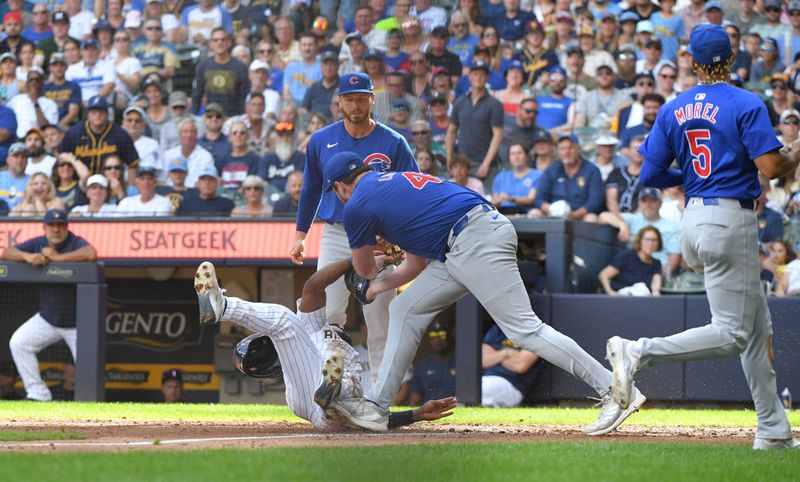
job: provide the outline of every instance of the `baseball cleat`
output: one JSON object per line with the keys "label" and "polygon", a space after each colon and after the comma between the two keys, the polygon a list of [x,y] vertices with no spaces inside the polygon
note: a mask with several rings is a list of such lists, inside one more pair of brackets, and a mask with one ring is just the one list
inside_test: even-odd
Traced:
{"label": "baseball cleat", "polygon": [[756,438],[752,448],[755,450],[796,449],[800,450],[800,441],[793,439],[768,439]]}
{"label": "baseball cleat", "polygon": [[321,408],[326,409],[330,406],[331,402],[341,393],[341,388],[345,370],[344,367],[344,361],[342,357],[338,355],[333,355],[324,362],[322,369],[322,373],[323,377],[320,385],[314,393],[314,400]]}
{"label": "baseball cleat", "polygon": [[633,342],[616,336],[609,339],[607,343],[607,354],[606,358],[610,363],[613,372],[611,388],[611,394],[619,405],[621,409],[625,410],[629,407],[632,401],[633,388],[633,378],[638,368],[638,359],[633,356],[630,352],[630,347]]}
{"label": "baseball cleat", "polygon": [[626,420],[630,415],[639,410],[646,400],[646,397],[635,387],[633,387],[632,402],[626,409],[622,409],[613,397],[609,391],[601,400],[600,405],[602,406],[600,414],[597,420],[585,427],[583,431],[586,435],[593,436],[604,435],[614,430]]}
{"label": "baseball cleat", "polygon": [[224,312],[226,305],[226,301],[223,294],[224,290],[220,289],[217,279],[214,266],[211,262],[205,261],[198,266],[194,281],[194,287],[198,297],[199,311],[199,320],[200,324],[214,324],[219,322]]}
{"label": "baseball cleat", "polygon": [[331,402],[331,406],[346,420],[347,424],[353,427],[365,429],[373,431],[383,432],[388,430],[389,411],[381,408],[373,402],[363,399],[351,399],[345,400],[337,399]]}

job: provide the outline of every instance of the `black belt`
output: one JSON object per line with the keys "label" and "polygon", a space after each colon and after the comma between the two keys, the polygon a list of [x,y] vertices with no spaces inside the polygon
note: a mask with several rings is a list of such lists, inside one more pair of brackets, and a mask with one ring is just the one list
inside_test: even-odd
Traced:
{"label": "black belt", "polygon": [[[754,210],[755,206],[755,201],[751,199],[737,199],[738,203],[742,209]],[[720,200],[725,198],[703,198],[703,205],[709,205],[716,206],[720,205]],[[691,198],[686,197],[685,205],[689,205],[688,204]]]}
{"label": "black belt", "polygon": [[[453,238],[457,237],[469,224],[469,217],[467,213],[458,220],[453,226],[452,231],[451,229]],[[496,211],[495,206],[486,204],[482,204],[483,210],[485,212]],[[474,207],[470,209],[470,211],[475,208]]]}

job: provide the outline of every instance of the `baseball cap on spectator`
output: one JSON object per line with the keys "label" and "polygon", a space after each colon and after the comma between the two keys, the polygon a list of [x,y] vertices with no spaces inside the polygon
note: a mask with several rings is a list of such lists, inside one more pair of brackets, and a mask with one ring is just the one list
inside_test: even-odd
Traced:
{"label": "baseball cap on spectator", "polygon": [[566,52],[567,56],[569,56],[573,54],[578,54],[583,55],[583,52],[576,40],[572,40],[568,42]]}
{"label": "baseball cap on spectator", "polygon": [[390,38],[398,38],[402,39],[403,35],[402,30],[398,29],[399,28],[395,28],[390,30],[389,30],[386,35],[387,39]]}
{"label": "baseball cap on spectator", "polygon": [[636,60],[636,47],[631,44],[625,44],[619,48],[619,52],[617,56],[617,60]]}
{"label": "baseball cap on spectator", "polygon": [[66,58],[63,53],[59,52],[54,52],[56,53],[51,54],[49,61],[49,65],[54,65],[52,64],[60,63],[66,65],[68,65]]}
{"label": "baseball cap on spectator", "polygon": [[645,187],[639,192],[638,197],[639,200],[646,199],[661,200],[661,196],[660,192],[657,188],[649,187]]}
{"label": "baseball cap on spectator", "polygon": [[490,69],[490,67],[488,63],[483,61],[474,61],[470,67],[470,72],[474,71],[475,70],[483,70],[488,73]]}
{"label": "baseball cap on spectator", "polygon": [[760,45],[760,50],[764,51],[768,51],[772,52],[777,51],[778,45],[776,39],[772,37],[768,37],[763,40],[761,47]]}
{"label": "baseball cap on spectator", "polygon": [[94,37],[90,37],[88,38],[83,40],[81,44],[81,48],[83,49],[92,48],[99,48],[99,45],[97,41]]}
{"label": "baseball cap on spectator", "polygon": [[617,20],[617,19],[616,15],[612,12],[611,11],[607,11],[603,13],[601,17],[601,21],[612,20],[615,24]]}
{"label": "baseball cap on spectator", "polygon": [[383,56],[379,50],[370,48],[366,52],[363,57],[363,60],[371,60],[369,59],[378,60],[383,60]]}
{"label": "baseball cap on spectator", "polygon": [[133,112],[135,112],[139,114],[143,119],[147,117],[146,116],[145,112],[140,106],[136,105],[131,105],[125,109],[123,113],[123,117],[125,117],[129,114]]}
{"label": "baseball cap on spectator", "polygon": [[45,136],[42,130],[36,127],[31,127],[26,133],[24,137],[25,138],[26,138],[31,134],[35,134],[39,137],[44,140]]}
{"label": "baseball cap on spectator", "polygon": [[642,72],[635,75],[634,79],[634,83],[641,79],[648,79],[654,82],[655,82],[655,78],[653,74],[649,72]]}
{"label": "baseball cap on spectator", "polygon": [[142,23],[142,17],[141,12],[135,10],[131,10],[125,15],[124,28],[140,28]]}
{"label": "baseball cap on spectator", "polygon": [[323,188],[324,192],[328,192],[332,190],[334,183],[346,177],[352,172],[364,165],[361,157],[354,153],[349,151],[342,151],[332,156],[323,166]]}
{"label": "baseball cap on spectator", "polygon": [[637,23],[636,29],[635,33],[643,33],[647,32],[652,34],[654,30],[654,24],[649,20],[642,20]]}
{"label": "baseball cap on spectator", "polygon": [[171,369],[163,372],[161,380],[162,384],[167,381],[174,380],[180,381],[182,384],[183,380],[183,376],[181,371],[177,369]]}
{"label": "baseball cap on spectator", "polygon": [[340,77],[339,88],[339,95],[345,95],[351,93],[373,93],[373,88],[371,80],[367,74],[359,72],[355,73],[346,73]]}
{"label": "baseball cap on spectator", "polygon": [[444,26],[440,26],[435,27],[431,32],[430,35],[431,37],[444,38],[449,38],[450,36],[449,30]]}
{"label": "baseball cap on spectator", "polygon": [[709,11],[716,8],[717,9],[721,11],[723,10],[723,6],[719,0],[708,0],[705,4],[704,9],[705,11]]}
{"label": "baseball cap on spectator", "polygon": [[428,100],[428,105],[432,105],[435,103],[440,103],[445,104],[449,101],[448,100],[444,95],[437,91],[432,93]]}
{"label": "baseball cap on spectator", "polygon": [[95,37],[99,31],[104,30],[115,32],[116,29],[106,20],[101,18],[92,28],[92,33]]}
{"label": "baseball cap on spectator", "polygon": [[334,61],[338,63],[339,60],[337,55],[336,52],[328,50],[329,51],[324,51],[320,56],[320,62],[323,63],[327,61]]}
{"label": "baseball cap on spectator", "polygon": [[19,63],[17,57],[11,52],[6,52],[1,55],[0,56],[0,63],[8,59],[12,60],[17,64]]}
{"label": "baseball cap on spectator", "polygon": [[356,32],[349,34],[345,37],[345,42],[348,46],[353,40],[356,40],[366,45],[366,43],[362,35]]}
{"label": "baseball cap on spectator", "polygon": [[653,37],[646,42],[645,47],[646,48],[652,48],[663,49],[663,47],[662,43],[660,39],[656,37]]}
{"label": "baseball cap on spectator", "polygon": [[51,23],[55,24],[56,23],[70,23],[69,15],[65,11],[61,10],[58,10],[52,13],[51,19]]}
{"label": "baseball cap on spectator", "polygon": [[764,0],[764,6],[765,8],[769,7],[773,7],[780,8],[781,4],[780,0]]}
{"label": "baseball cap on spectator", "polygon": [[145,91],[148,86],[154,85],[161,89],[161,83],[160,79],[157,74],[152,74],[145,78],[142,85],[142,91]]}
{"label": "baseball cap on spectator", "polygon": [[604,146],[610,146],[619,144],[619,139],[609,134],[603,134],[598,137],[595,141],[595,145]]}
{"label": "baseball cap on spectator", "polygon": [[140,177],[148,175],[154,177],[155,179],[156,175],[156,170],[154,167],[148,166],[140,166],[137,171],[136,176],[137,178]]}
{"label": "baseball cap on spectator", "polygon": [[184,156],[180,156],[169,161],[167,171],[181,171],[188,172],[188,161]]}
{"label": "baseball cap on spectator", "polygon": [[3,18],[4,23],[10,20],[14,20],[20,23],[24,22],[23,21],[23,17],[21,12],[15,11],[11,11],[13,12],[8,12]]}
{"label": "baseball cap on spectator", "polygon": [[565,77],[567,73],[565,69],[559,65],[554,65],[556,66],[551,67],[548,72],[551,76],[555,75],[559,75],[559,74]]}
{"label": "baseball cap on spectator", "polygon": [[[728,36],[724,29],[720,26],[707,23],[697,27],[691,32],[690,39],[690,45],[688,50],[692,57],[697,63],[705,65],[717,64],[728,60],[732,54],[732,50]],[[776,49],[777,51],[777,44],[775,44]]]}
{"label": "baseball cap on spectator", "polygon": [[559,22],[564,21],[574,25],[575,22],[570,13],[563,11],[561,11],[557,13],[556,18],[556,22]]}
{"label": "baseball cap on spectator", "polygon": [[95,109],[99,109],[108,110],[108,104],[106,99],[107,98],[97,95],[90,98],[88,102],[88,109],[91,110]]}
{"label": "baseball cap on spectator", "polygon": [[792,1],[788,4],[787,11],[790,13],[794,11],[800,11],[800,1],[796,0]]}
{"label": "baseball cap on spectator", "polygon": [[212,177],[216,179],[220,179],[219,178],[218,172],[215,166],[211,165],[205,165],[199,170],[197,178],[199,179],[203,177]]}
{"label": "baseball cap on spectator", "polygon": [[780,118],[780,122],[782,123],[787,119],[790,117],[794,117],[799,120],[800,120],[800,112],[799,112],[795,109],[786,109],[781,113]]}
{"label": "baseball cap on spectator", "polygon": [[533,139],[533,143],[535,144],[540,142],[544,142],[551,143],[553,142],[552,136],[546,132],[544,131],[538,131],[534,134]]}
{"label": "baseball cap on spectator", "polygon": [[174,91],[170,93],[168,103],[170,107],[181,106],[186,107],[188,104],[188,97],[186,93],[182,91]]}
{"label": "baseball cap on spectator", "polygon": [[443,74],[449,76],[449,72],[447,68],[442,66],[435,66],[431,68],[432,77],[435,77]]}
{"label": "baseball cap on spectator", "polygon": [[587,25],[584,25],[579,28],[576,33],[576,37],[585,36],[587,36],[594,37],[594,33],[593,28]]}
{"label": "baseball cap on spectator", "polygon": [[536,20],[531,20],[525,24],[524,33],[526,34],[534,32],[543,33],[543,28],[541,24],[541,23]]}
{"label": "baseball cap on spectator", "polygon": [[735,86],[738,87],[742,87],[744,83],[744,79],[737,73],[735,72],[731,72],[730,75],[730,83]]}
{"label": "baseball cap on spectator", "polygon": [[224,110],[220,103],[213,102],[208,104],[205,108],[205,113],[214,112],[221,114],[224,118]]}
{"label": "baseball cap on spectator", "polygon": [[392,101],[391,106],[391,111],[403,111],[410,112],[411,108],[407,101],[402,98]]}
{"label": "baseball cap on spectator", "polygon": [[26,78],[30,81],[31,74],[38,74],[40,78],[44,76],[44,72],[40,67],[34,65],[34,66],[30,67],[30,69],[28,73]]}
{"label": "baseball cap on spectator", "polygon": [[624,12],[619,16],[620,23],[622,23],[630,21],[635,22],[639,22],[640,18],[638,14],[634,12]]}
{"label": "baseball cap on spectator", "polygon": [[95,184],[99,185],[104,188],[108,188],[108,181],[106,177],[101,174],[94,174],[89,177],[86,184],[88,188]]}
{"label": "baseball cap on spectator", "polygon": [[22,155],[27,156],[27,147],[25,143],[21,142],[16,142],[10,146],[8,151],[8,155]]}
{"label": "baseball cap on spectator", "polygon": [[44,224],[68,224],[68,215],[67,211],[60,209],[50,209],[45,213],[44,218]]}
{"label": "baseball cap on spectator", "polygon": [[579,144],[579,140],[575,134],[561,134],[558,139],[558,143],[560,143],[565,140],[568,140],[572,142],[577,145]]}
{"label": "baseball cap on spectator", "polygon": [[602,71],[600,70],[605,70],[609,72],[609,73],[613,75],[614,71],[613,67],[605,63],[604,63],[597,66],[596,71],[598,74]]}
{"label": "baseball cap on spectator", "polygon": [[522,63],[518,60],[512,60],[506,67],[504,71],[504,76],[508,76],[507,75],[510,70],[518,70],[523,73],[524,73],[524,67]]}
{"label": "baseball cap on spectator", "polygon": [[251,63],[249,67],[249,72],[254,72],[260,69],[264,70],[269,71],[270,67],[269,64],[261,60],[257,59],[256,59],[251,62]]}

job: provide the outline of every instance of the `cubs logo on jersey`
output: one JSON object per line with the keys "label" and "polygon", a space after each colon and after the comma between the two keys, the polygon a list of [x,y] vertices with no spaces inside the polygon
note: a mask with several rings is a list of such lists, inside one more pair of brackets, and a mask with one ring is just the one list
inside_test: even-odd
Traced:
{"label": "cubs logo on jersey", "polygon": [[373,170],[380,172],[385,172],[390,169],[392,164],[391,160],[387,155],[382,153],[377,152],[367,155],[364,160],[364,164],[371,166]]}

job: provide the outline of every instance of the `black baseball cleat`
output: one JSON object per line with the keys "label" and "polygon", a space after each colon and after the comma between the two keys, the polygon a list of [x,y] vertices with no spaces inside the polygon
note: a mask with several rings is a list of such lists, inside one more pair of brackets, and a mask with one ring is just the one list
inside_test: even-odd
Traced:
{"label": "black baseball cleat", "polygon": [[197,269],[194,281],[194,287],[198,297],[199,311],[199,320],[200,324],[214,324],[219,322],[224,312],[226,305],[226,301],[223,294],[224,290],[220,289],[217,279],[214,266],[211,262],[205,261]]}
{"label": "black baseball cleat", "polygon": [[339,355],[333,355],[325,361],[322,368],[322,382],[315,392],[314,397],[315,402],[323,409],[327,409],[333,400],[338,397],[341,391],[341,386],[344,373],[344,359]]}

